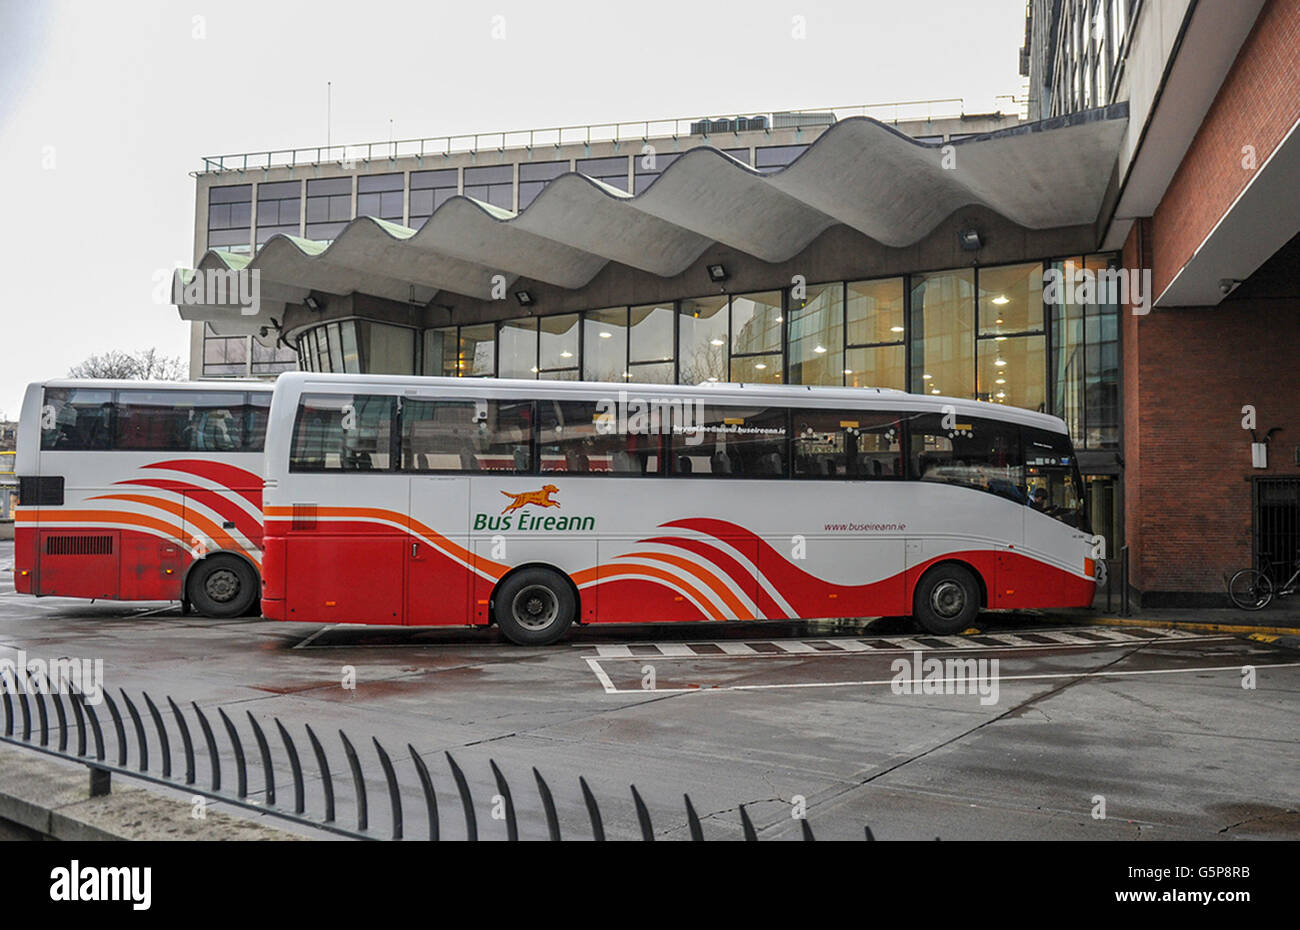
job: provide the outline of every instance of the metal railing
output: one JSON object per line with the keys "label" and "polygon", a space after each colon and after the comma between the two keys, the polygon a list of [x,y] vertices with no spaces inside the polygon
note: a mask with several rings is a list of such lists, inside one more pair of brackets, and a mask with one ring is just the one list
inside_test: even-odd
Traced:
{"label": "metal railing", "polygon": [[[349,144],[333,144],[203,157],[203,173],[236,172],[336,163],[340,164],[404,158],[448,157],[457,154],[476,154],[480,152],[607,143],[641,142],[654,138],[708,137],[708,133],[691,131],[699,123],[767,118],[765,130],[731,128],[727,134],[756,131],[824,130],[831,122],[857,116],[869,116],[889,124],[960,118],[966,114],[964,98],[938,99],[710,116],[606,123],[511,131],[499,131]],[[1025,119],[1027,100],[1013,95],[1001,95],[994,98],[996,113]],[[773,126],[778,117],[785,126]]]}
{"label": "metal railing", "polygon": [[[337,783],[324,744],[310,725],[303,725],[319,786],[308,805],[307,774],[297,742],[279,718],[271,717],[289,775],[276,765],[266,727],[248,710],[246,714],[256,761],[252,762],[236,722],[220,707],[216,708],[217,726],[196,702],[189,702],[195,728],[175,700],[165,697],[166,712],[142,690],[143,709],[119,688],[126,716],[106,688],[101,694],[112,729],[107,728],[91,702],[64,682],[59,689],[21,669],[22,687],[7,674],[0,676],[0,699],[4,720],[0,740],[88,766],[91,797],[110,794],[113,775],[174,789],[347,838],[401,840],[408,837],[406,794],[419,796],[425,839],[440,840],[444,833],[435,780],[424,757],[408,742],[410,765],[400,770],[414,775],[415,783],[402,784],[397,763],[376,737],[370,740],[386,786],[389,816],[386,836],[374,828],[361,754],[342,729],[337,732],[350,775],[351,809],[347,824],[341,823],[347,782]],[[480,839],[475,802],[465,772],[448,751],[444,755],[460,804],[465,840]],[[519,814],[509,782],[493,758],[488,761],[496,791],[492,806],[502,809],[508,841],[519,840]],[[563,839],[554,793],[537,768],[531,768],[549,840]],[[577,782],[593,840],[607,839],[601,808],[585,777]],[[629,787],[641,840],[657,839],[649,810],[634,784]],[[690,840],[705,840],[703,824],[688,794],[682,796]],[[758,832],[744,804],[736,806],[743,839],[758,840]],[[815,840],[810,823],[800,819],[802,840]],[[181,766],[173,766],[174,738],[179,738]],[[229,755],[222,757],[217,733],[225,733]],[[233,790],[222,758],[233,759]],[[863,826],[864,839],[875,840],[870,826]],[[292,802],[280,789],[287,784]]]}

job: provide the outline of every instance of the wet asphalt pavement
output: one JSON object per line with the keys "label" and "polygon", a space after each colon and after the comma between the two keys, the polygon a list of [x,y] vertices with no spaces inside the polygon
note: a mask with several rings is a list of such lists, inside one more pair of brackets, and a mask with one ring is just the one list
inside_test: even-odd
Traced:
{"label": "wet asphalt pavement", "polygon": [[[393,755],[410,838],[425,837],[423,800],[407,745],[426,763],[436,789],[444,839],[467,831],[446,753],[465,771],[481,838],[506,837],[491,759],[508,780],[522,838],[544,838],[547,832],[534,766],[552,791],[564,837],[590,838],[592,830],[577,779],[586,777],[611,839],[640,835],[630,785],[643,797],[657,839],[688,838],[682,794],[688,793],[708,838],[741,838],[738,804],[744,804],[763,838],[797,838],[801,827],[791,813],[802,808],[818,838],[861,838],[866,824],[879,839],[1169,839],[1300,838],[1300,652],[1234,635],[1080,625],[1042,614],[986,614],[977,635],[929,638],[899,620],[599,627],[576,630],[562,643],[542,649],[512,646],[491,630],[338,626],[182,617],[176,605],[101,603],[17,596],[11,583],[12,543],[0,543],[0,657],[101,659],[106,687],[202,707],[218,729],[227,785],[235,768],[215,710],[224,709],[250,749],[249,792],[257,798],[264,789],[247,711],[274,737],[276,719],[294,734],[304,761],[309,812],[323,809],[322,788],[303,725],[320,735],[332,772],[340,823],[353,819],[351,775],[336,733],[342,729],[357,748],[367,786],[371,829],[387,837],[390,823],[388,796],[372,737]],[[914,661],[920,659],[997,661],[980,693],[898,693],[896,660]],[[275,767],[287,770],[282,744],[271,739]]]}

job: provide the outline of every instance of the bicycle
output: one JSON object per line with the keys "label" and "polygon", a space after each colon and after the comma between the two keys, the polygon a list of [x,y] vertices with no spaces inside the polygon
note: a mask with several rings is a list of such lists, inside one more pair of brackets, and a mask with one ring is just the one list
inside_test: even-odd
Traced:
{"label": "bicycle", "polygon": [[1261,557],[1261,569],[1243,569],[1234,574],[1228,584],[1228,593],[1234,604],[1243,610],[1260,610],[1267,606],[1275,596],[1281,598],[1300,592],[1300,557],[1296,560],[1294,574],[1279,588],[1272,578],[1272,562],[1265,557]]}

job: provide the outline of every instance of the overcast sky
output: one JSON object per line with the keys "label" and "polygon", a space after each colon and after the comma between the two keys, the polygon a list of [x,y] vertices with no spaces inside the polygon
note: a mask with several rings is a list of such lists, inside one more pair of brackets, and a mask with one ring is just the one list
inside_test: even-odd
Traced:
{"label": "overcast sky", "polygon": [[[0,412],[16,418],[26,382],[60,376],[91,353],[152,347],[188,359],[188,328],[171,305],[154,303],[155,272],[193,259],[194,172],[205,155],[324,144],[326,133],[326,81],[333,83],[332,137],[335,144],[473,132],[963,96],[971,113],[991,110],[994,95],[1020,93],[1016,54],[1023,41],[1025,0],[785,0],[613,2],[504,2],[223,0],[219,3],[158,0],[0,0],[0,294]],[[794,37],[801,16],[805,38]]]}

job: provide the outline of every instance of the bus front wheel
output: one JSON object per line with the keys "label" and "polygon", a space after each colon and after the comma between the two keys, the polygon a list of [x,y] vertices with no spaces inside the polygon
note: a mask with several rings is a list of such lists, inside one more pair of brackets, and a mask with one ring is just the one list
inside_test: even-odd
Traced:
{"label": "bus front wheel", "polygon": [[497,623],[506,638],[519,645],[548,645],[558,640],[568,629],[577,614],[576,597],[566,579],[557,573],[544,568],[528,568],[511,575],[503,581],[494,594],[492,606]]}
{"label": "bus front wheel", "polygon": [[188,599],[197,612],[209,618],[226,619],[244,616],[250,612],[259,595],[257,574],[247,562],[237,557],[216,555],[200,560],[190,572],[187,583]]}
{"label": "bus front wheel", "polygon": [[958,633],[972,625],[980,610],[980,588],[973,574],[962,566],[949,564],[935,567],[923,576],[914,593],[914,617],[924,631],[939,635]]}

